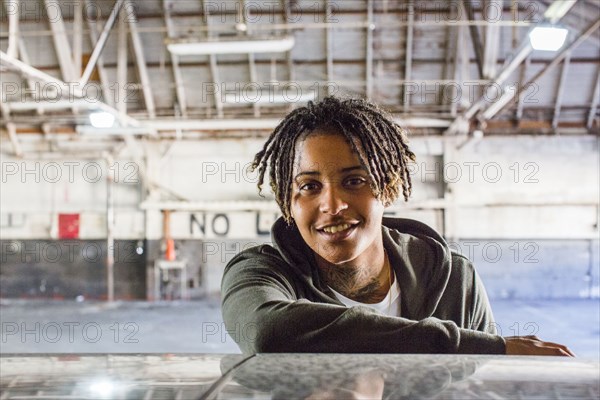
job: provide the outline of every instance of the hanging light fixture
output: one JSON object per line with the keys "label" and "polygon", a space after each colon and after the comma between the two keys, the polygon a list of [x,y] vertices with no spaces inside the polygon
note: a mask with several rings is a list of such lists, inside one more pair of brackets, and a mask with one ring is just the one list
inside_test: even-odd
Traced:
{"label": "hanging light fixture", "polygon": [[97,111],[99,112],[94,112],[89,115],[91,125],[95,128],[109,128],[113,127],[115,120],[115,116],[109,112],[103,111]]}
{"label": "hanging light fixture", "polygon": [[167,48],[172,54],[180,56],[191,55],[230,54],[263,53],[272,53],[289,51],[293,48],[295,41],[293,36],[278,37],[280,38],[247,39],[243,38],[232,40],[199,41],[188,39],[179,39],[167,43]]}
{"label": "hanging light fixture", "polygon": [[531,45],[534,50],[549,51],[558,51],[564,44],[568,34],[568,29],[554,26],[537,26],[529,32],[529,37]]}

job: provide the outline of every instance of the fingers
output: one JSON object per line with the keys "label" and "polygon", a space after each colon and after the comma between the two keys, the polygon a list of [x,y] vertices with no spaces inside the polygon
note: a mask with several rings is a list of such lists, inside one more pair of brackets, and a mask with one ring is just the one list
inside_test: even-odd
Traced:
{"label": "fingers", "polygon": [[545,342],[561,350],[561,352],[568,356],[573,357],[575,357],[575,354],[566,346],[559,344],[555,343]]}
{"label": "fingers", "polygon": [[516,337],[506,337],[506,354],[511,355],[540,355],[559,356],[576,357],[567,346],[552,342],[546,342],[541,340],[535,336],[531,335],[530,336]]}
{"label": "fingers", "polygon": [[575,356],[567,346],[560,344],[552,342],[546,342],[539,340],[536,336],[534,340],[535,340],[541,343],[543,343],[544,347],[549,348],[555,349],[558,355],[566,356],[575,357]]}

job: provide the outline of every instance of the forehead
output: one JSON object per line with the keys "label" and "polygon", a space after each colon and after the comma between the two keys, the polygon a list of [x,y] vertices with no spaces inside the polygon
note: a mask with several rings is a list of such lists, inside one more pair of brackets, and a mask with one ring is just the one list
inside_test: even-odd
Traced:
{"label": "forehead", "polygon": [[350,144],[341,134],[318,131],[301,140],[296,141],[295,150],[294,171],[301,171],[308,170],[317,171],[346,168],[352,166],[361,166],[359,157],[353,150]]}

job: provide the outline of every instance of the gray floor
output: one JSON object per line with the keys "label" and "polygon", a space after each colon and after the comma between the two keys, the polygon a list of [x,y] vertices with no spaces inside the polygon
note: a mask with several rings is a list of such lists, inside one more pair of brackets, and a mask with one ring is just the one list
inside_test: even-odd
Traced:
{"label": "gray floor", "polygon": [[[0,353],[58,353],[62,352],[79,353],[155,352],[166,353],[235,353],[240,351],[224,330],[218,301],[214,299],[205,301],[152,303],[144,302],[118,302],[111,304],[96,302],[72,302],[0,300],[1,339]],[[499,329],[503,336],[535,334],[544,340],[567,344],[578,356],[596,360],[600,360],[600,299],[588,300],[555,300],[545,301],[497,300],[492,303]]]}

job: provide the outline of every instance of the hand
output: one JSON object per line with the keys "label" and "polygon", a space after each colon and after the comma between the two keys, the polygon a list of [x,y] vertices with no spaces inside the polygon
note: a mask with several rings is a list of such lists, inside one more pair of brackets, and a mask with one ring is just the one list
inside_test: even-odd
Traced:
{"label": "hand", "polygon": [[510,337],[505,337],[506,345],[506,355],[536,355],[559,356],[565,356],[576,357],[566,346],[555,343],[541,341],[537,336],[514,336]]}

